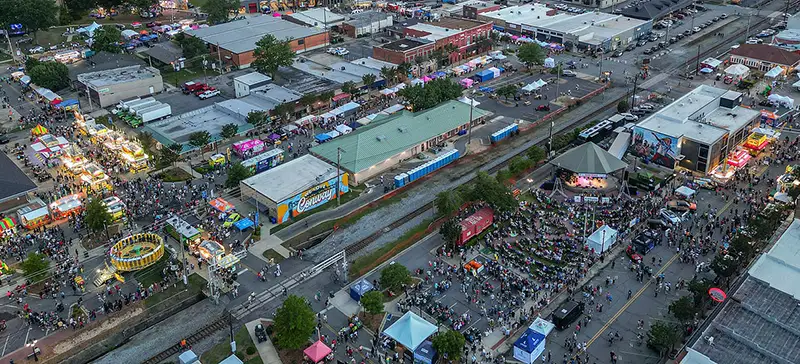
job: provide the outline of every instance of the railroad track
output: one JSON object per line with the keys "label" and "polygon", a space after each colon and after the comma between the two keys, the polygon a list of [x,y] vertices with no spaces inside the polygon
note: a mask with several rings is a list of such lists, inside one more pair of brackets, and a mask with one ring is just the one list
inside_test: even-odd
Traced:
{"label": "railroad track", "polygon": [[[195,343],[213,334],[229,325],[229,315],[226,313],[220,318],[191,335],[185,338],[188,343]],[[144,364],[156,364],[171,357],[172,356],[180,353],[182,349],[180,343],[176,343],[175,345],[142,362]]]}
{"label": "railroad track", "polygon": [[361,240],[350,245],[345,248],[345,252],[347,256],[351,256],[363,249],[376,240],[384,234],[402,225],[433,207],[433,202],[426,204],[412,212],[404,216],[380,230]]}

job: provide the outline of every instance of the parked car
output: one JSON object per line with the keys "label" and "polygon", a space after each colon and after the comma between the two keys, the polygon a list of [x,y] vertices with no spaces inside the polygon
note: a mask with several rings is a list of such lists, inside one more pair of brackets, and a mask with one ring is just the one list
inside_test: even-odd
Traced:
{"label": "parked car", "polygon": [[647,49],[643,52],[645,55],[649,55],[653,53],[654,53],[654,49],[655,47]]}
{"label": "parked car", "polygon": [[220,95],[220,91],[215,89],[216,90],[208,90],[198,95],[199,98],[204,100],[215,96]]}
{"label": "parked car", "polygon": [[575,77],[578,75],[573,71],[569,70],[565,70],[562,72],[562,76],[565,77]]}
{"label": "parked car", "polygon": [[640,40],[637,42],[637,46],[643,46],[647,44],[647,40],[646,40],[642,39],[644,40]]}
{"label": "parked car", "polygon": [[617,58],[617,57],[621,57],[624,53],[623,51],[619,50],[617,51],[615,51],[612,55],[612,57]]}
{"label": "parked car", "polygon": [[678,224],[682,221],[680,217],[672,211],[668,209],[664,208],[660,210],[660,217],[665,221],[672,224]]}
{"label": "parked car", "polygon": [[550,111],[551,109],[549,105],[547,104],[543,105],[540,105],[536,107],[536,110],[539,111]]}
{"label": "parked car", "polygon": [[37,53],[41,53],[44,52],[44,48],[41,46],[37,46],[29,49],[29,53],[33,54]]}
{"label": "parked car", "polygon": [[667,208],[673,211],[681,212],[692,211],[696,211],[697,205],[694,203],[682,200],[671,200],[666,203]]}
{"label": "parked car", "polygon": [[721,19],[725,19],[729,16],[725,13],[722,14],[718,17]]}
{"label": "parked car", "polygon": [[636,48],[636,44],[632,43],[628,45],[625,49],[627,51],[631,51],[635,49]]}
{"label": "parked car", "polygon": [[621,113],[620,115],[627,121],[638,121],[639,119],[639,117],[630,113]]}

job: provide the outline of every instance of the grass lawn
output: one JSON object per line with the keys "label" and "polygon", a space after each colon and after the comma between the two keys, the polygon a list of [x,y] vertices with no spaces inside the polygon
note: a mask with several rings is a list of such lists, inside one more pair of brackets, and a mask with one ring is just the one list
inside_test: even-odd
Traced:
{"label": "grass lawn", "polygon": [[279,264],[277,263],[281,263],[285,258],[282,255],[278,253],[273,249],[268,249],[262,253],[263,257],[267,259],[267,260],[272,259],[274,259],[274,263]]}
{"label": "grass lawn", "polygon": [[0,62],[12,59],[10,55],[6,54],[7,53],[0,52]]}
{"label": "grass lawn", "polygon": [[190,180],[193,178],[189,173],[178,167],[172,167],[159,172],[156,178],[160,178],[164,182],[180,182]]}
{"label": "grass lawn", "polygon": [[182,282],[178,282],[175,287],[170,287],[162,292],[156,293],[144,301],[145,305],[148,309],[158,309],[161,307],[166,307],[170,304],[159,305],[159,304],[168,300],[177,302],[197,294],[206,286],[207,281],[196,273],[190,275],[188,278],[188,286],[184,286]]}
{"label": "grass lawn", "polygon": [[146,288],[152,284],[158,282],[162,281],[162,273],[163,269],[167,266],[168,260],[168,256],[163,256],[161,259],[151,266],[142,270],[133,273],[133,277],[139,282]]}
{"label": "grass lawn", "polygon": [[[65,28],[53,28],[55,29],[43,30],[37,31],[33,40],[38,44],[46,48],[52,45],[59,44],[67,40],[67,38],[61,35],[65,30]],[[73,41],[78,41],[82,38],[78,37],[74,37]],[[34,46],[29,46],[23,48],[27,54],[27,48],[31,48]]]}
{"label": "grass lawn", "polygon": [[[263,363],[248,332],[246,327],[242,326],[235,334],[234,337],[237,349],[236,356],[240,358],[246,364],[263,364]],[[218,344],[201,355],[201,361],[205,363],[218,363],[230,356],[230,343],[226,340],[223,342]],[[248,355],[248,352],[254,353]]]}
{"label": "grass lawn", "polygon": [[[317,213],[333,208],[337,206],[336,202],[332,201],[317,208],[302,214],[288,222],[279,225],[274,227],[269,232],[273,234],[289,226]],[[362,184],[361,186],[351,187],[349,192],[341,196],[340,204],[344,204],[356,198],[364,191],[365,187]]]}
{"label": "grass lawn", "polygon": [[433,219],[427,219],[404,234],[395,242],[387,244],[372,252],[356,259],[350,266],[350,277],[358,277],[366,273],[370,270],[389,260],[398,253],[411,245],[419,239],[433,221]]}
{"label": "grass lawn", "polygon": [[[194,69],[190,67],[188,68],[184,68],[177,72],[171,69],[161,69],[161,74],[163,79],[165,83],[169,83],[173,84],[177,87],[182,84],[191,80],[196,79],[203,79],[203,73],[202,69]],[[208,69],[207,74],[213,75],[214,71]]]}

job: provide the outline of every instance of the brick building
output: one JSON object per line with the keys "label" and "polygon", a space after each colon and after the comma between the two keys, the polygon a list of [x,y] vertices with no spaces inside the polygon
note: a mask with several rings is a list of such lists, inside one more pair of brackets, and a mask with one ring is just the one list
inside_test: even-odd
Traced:
{"label": "brick building", "polygon": [[480,39],[488,39],[493,24],[464,19],[448,18],[443,18],[435,22],[418,23],[407,27],[403,30],[404,39],[373,48],[373,58],[394,63],[411,62],[418,56],[429,56],[435,50],[442,49],[449,44],[455,45],[458,49],[450,55],[451,62],[457,62],[478,53]]}
{"label": "brick building", "polygon": [[187,31],[186,34],[199,38],[207,44],[213,59],[222,58],[224,66],[232,68],[245,68],[250,66],[254,59],[253,53],[256,42],[269,33],[280,40],[288,40],[291,47],[294,51],[300,53],[305,51],[323,47],[329,45],[329,34],[327,30],[300,25],[270,16],[259,16],[203,28]]}
{"label": "brick building", "polygon": [[485,3],[473,5],[464,5],[462,9],[462,16],[465,18],[474,20],[478,19],[478,14],[500,10],[502,5],[489,5]]}

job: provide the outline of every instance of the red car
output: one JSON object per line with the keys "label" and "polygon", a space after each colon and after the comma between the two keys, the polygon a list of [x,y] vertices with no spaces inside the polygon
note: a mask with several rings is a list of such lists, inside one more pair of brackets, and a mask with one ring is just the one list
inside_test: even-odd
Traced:
{"label": "red car", "polygon": [[549,105],[545,104],[546,105],[540,105],[536,107],[536,110],[539,111],[549,111],[551,110]]}
{"label": "red car", "polygon": [[637,262],[635,263],[640,263],[643,259],[642,255],[641,255],[637,252],[635,250],[630,244],[626,249],[626,253],[632,261]]}

